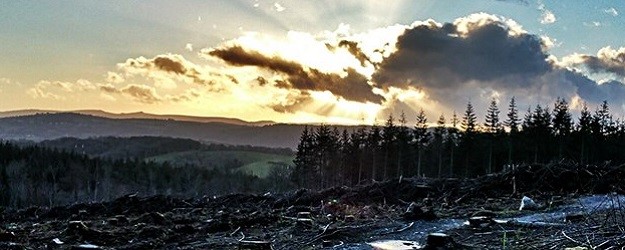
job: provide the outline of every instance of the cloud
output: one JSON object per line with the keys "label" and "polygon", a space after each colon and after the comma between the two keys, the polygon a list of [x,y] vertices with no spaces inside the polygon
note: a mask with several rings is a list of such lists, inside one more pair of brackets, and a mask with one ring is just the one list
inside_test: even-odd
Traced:
{"label": "cloud", "polygon": [[182,93],[178,94],[168,94],[162,97],[158,94],[155,88],[147,85],[129,84],[121,88],[118,88],[111,84],[99,84],[98,88],[101,92],[100,96],[104,99],[109,100],[117,100],[113,95],[123,95],[129,97],[135,101],[146,104],[153,104],[165,101],[178,102],[190,101],[197,98],[201,97],[201,94],[195,89],[188,89]]}
{"label": "cloud", "polygon": [[154,88],[150,86],[144,85],[133,84],[129,84],[118,91],[121,93],[131,97],[136,101],[147,104],[152,104],[162,102],[163,98],[159,96]]}
{"label": "cloud", "polygon": [[84,79],[80,79],[75,82],[52,81],[44,80],[40,81],[33,87],[27,90],[27,92],[31,97],[36,98],[45,98],[57,100],[62,100],[67,99],[58,92],[64,93],[83,92],[97,89],[97,86],[89,81]]}
{"label": "cloud", "polygon": [[604,13],[611,15],[615,17],[619,15],[619,13],[614,7],[610,7],[610,8],[604,10]]}
{"label": "cloud", "polygon": [[370,58],[358,47],[358,43],[352,41],[342,40],[341,40],[338,45],[339,47],[343,47],[347,49],[360,63],[362,67],[366,67],[366,62],[371,63],[375,65],[375,64],[371,62]]}
{"label": "cloud", "polygon": [[325,73],[313,68],[308,68],[294,61],[289,61],[277,56],[270,57],[255,51],[248,51],[241,47],[235,46],[221,48],[204,51],[209,55],[220,59],[233,66],[253,66],[281,74],[286,76],[285,82],[276,86],[283,88],[291,88],[301,90],[328,91],[339,97],[353,101],[379,103],[383,102],[383,97],[373,92],[373,88],[368,82],[367,78],[351,68],[345,69],[345,76],[333,73]]}
{"label": "cloud", "polygon": [[36,85],[36,86],[27,90],[27,94],[31,96],[32,98],[37,99],[47,99],[62,100],[66,99],[64,97],[53,93],[48,91],[43,85]]}
{"label": "cloud", "polygon": [[106,82],[110,83],[117,84],[121,83],[125,81],[125,78],[121,75],[117,73],[108,71],[106,77]]}
{"label": "cloud", "polygon": [[550,24],[555,23],[557,19],[555,15],[551,11],[547,10],[543,10],[540,21],[541,24]]}
{"label": "cloud", "polygon": [[1,79],[0,77],[0,84],[3,85],[7,85],[12,84],[12,80],[11,79],[2,77]]}
{"label": "cloud", "polygon": [[523,87],[531,84],[529,77],[542,74],[550,70],[550,64],[546,61],[547,55],[542,51],[543,45],[539,37],[525,33],[518,26],[511,26],[503,19],[491,15],[479,14],[460,19],[453,23],[438,24],[432,23],[419,25],[407,30],[399,37],[396,45],[397,51],[393,53],[380,64],[378,69],[373,75],[373,81],[380,87],[398,86],[402,87],[411,86],[424,87],[430,89],[451,89],[471,81],[479,81],[483,84],[492,84],[512,79],[516,80],[507,84]]}
{"label": "cloud", "polygon": [[576,54],[563,58],[564,63],[570,65],[583,65],[595,73],[613,73],[625,77],[625,46],[618,49],[613,49],[609,46],[600,49],[597,53],[597,55]]}
{"label": "cloud", "polygon": [[308,93],[304,92],[305,93],[291,94],[287,95],[281,100],[277,100],[273,103],[266,106],[270,107],[274,111],[280,113],[294,113],[303,109],[304,109],[314,103],[314,99]]}
{"label": "cloud", "polygon": [[190,52],[194,51],[193,50],[193,45],[191,43],[187,43],[185,46],[185,50],[189,51]]}
{"label": "cloud", "polygon": [[2,77],[0,77],[0,93],[2,92],[4,87],[11,86],[21,86],[22,84],[20,82],[12,80],[13,79]]}
{"label": "cloud", "polygon": [[110,84],[102,84],[97,87],[102,91],[108,93],[120,93],[120,92],[114,85]]}
{"label": "cloud", "polygon": [[539,20],[541,24],[550,24],[555,23],[557,19],[553,12],[547,9],[546,8],[544,4],[543,4],[541,0],[539,0],[538,3],[538,9],[541,13],[541,16]]}
{"label": "cloud", "polygon": [[393,88],[421,90],[426,95],[417,103],[408,104],[385,95],[387,102],[384,107],[383,112],[392,112],[409,107],[416,108],[420,105],[429,107],[437,106],[438,113],[461,109],[469,99],[480,109],[487,106],[487,102],[493,95],[504,99],[516,96],[520,105],[549,104],[558,97],[571,99],[577,98],[595,105],[606,99],[620,107],[625,105],[625,85],[616,80],[601,84],[577,71],[566,66],[584,64],[593,71],[614,73],[625,76],[625,47],[617,50],[607,47],[601,50],[597,56],[575,55],[564,58],[561,62],[547,52],[553,44],[542,37],[528,33],[515,23],[500,17],[484,14],[478,14],[458,19],[454,22],[441,24],[434,22],[419,23],[408,29],[398,37],[395,50],[379,64],[371,79],[374,85],[390,93]]}
{"label": "cloud", "polygon": [[126,62],[118,64],[118,68],[129,75],[141,75],[155,80],[156,84],[160,87],[171,89],[176,88],[176,80],[191,82],[203,85],[208,85],[213,84],[209,77],[201,67],[185,59],[183,56],[175,54],[163,54],[150,59],[144,57],[132,58],[126,60]]}
{"label": "cloud", "polygon": [[166,95],[165,98],[170,101],[173,102],[188,102],[200,97],[201,95],[197,90],[193,89],[188,89],[183,93],[176,95]]}
{"label": "cloud", "polygon": [[277,2],[275,2],[273,6],[274,6],[274,8],[277,12],[281,12],[287,9],[279,3]]}
{"label": "cloud", "polygon": [[589,27],[599,27],[603,25],[601,22],[597,21],[594,21],[590,22],[583,22],[583,25]]}

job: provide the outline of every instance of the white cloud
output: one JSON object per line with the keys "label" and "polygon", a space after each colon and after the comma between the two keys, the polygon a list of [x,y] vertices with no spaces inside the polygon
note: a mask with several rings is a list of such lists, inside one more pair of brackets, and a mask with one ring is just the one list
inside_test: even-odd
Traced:
{"label": "white cloud", "polygon": [[11,79],[5,78],[0,78],[0,84],[10,84],[12,83]]}
{"label": "white cloud", "polygon": [[554,13],[546,8],[544,4],[540,3],[540,0],[539,3],[538,10],[542,11],[541,12],[541,17],[539,20],[541,24],[551,24],[556,22],[558,20],[557,19]]}
{"label": "white cloud", "polygon": [[597,21],[594,21],[590,22],[583,22],[583,25],[589,27],[599,27],[603,25],[601,22]]}
{"label": "white cloud", "polygon": [[106,82],[110,83],[117,84],[121,83],[125,81],[125,78],[119,74],[114,72],[107,72],[106,78]]}
{"label": "white cloud", "polygon": [[187,43],[185,46],[185,49],[188,51],[192,52],[193,50],[193,45],[191,43]]}
{"label": "white cloud", "polygon": [[274,7],[277,12],[281,12],[287,9],[279,3],[277,2],[275,2],[274,5]]}
{"label": "white cloud", "polygon": [[614,7],[610,7],[610,8],[604,10],[604,12],[615,17],[619,15],[619,13]]}

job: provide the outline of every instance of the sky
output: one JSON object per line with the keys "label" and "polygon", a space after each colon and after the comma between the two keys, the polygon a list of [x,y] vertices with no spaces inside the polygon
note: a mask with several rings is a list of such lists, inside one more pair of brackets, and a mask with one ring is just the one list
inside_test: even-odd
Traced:
{"label": "sky", "polygon": [[480,118],[492,98],[497,101],[504,117],[510,99],[514,96],[521,112],[538,105],[552,107],[557,97],[567,99],[574,115],[586,104],[593,111],[600,102],[607,100],[616,119],[625,115],[625,1],[439,0],[389,1],[340,0],[335,1],[257,0],[210,1],[203,0],[101,1],[83,0],[79,1],[2,1],[0,7],[0,111],[31,109],[75,110],[96,109],[119,113],[144,111],[148,113],[230,117],[251,121],[262,120],[291,123],[366,124],[382,123],[390,115],[397,117],[403,112],[408,121],[414,121],[418,111],[423,109],[431,122],[443,115],[449,120],[454,112],[461,115],[469,101],[475,106]]}

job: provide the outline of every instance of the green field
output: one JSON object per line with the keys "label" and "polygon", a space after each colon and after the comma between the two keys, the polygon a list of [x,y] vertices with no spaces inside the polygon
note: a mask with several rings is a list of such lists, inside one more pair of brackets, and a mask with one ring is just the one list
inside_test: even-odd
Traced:
{"label": "green field", "polygon": [[[166,154],[148,158],[145,160],[159,162],[168,162],[172,164],[179,165],[192,164],[209,168],[220,168],[222,169],[229,168],[236,171],[242,171],[263,178],[267,176],[271,170],[277,166],[284,165],[292,165],[294,157],[282,155],[247,151],[217,151],[196,150]],[[232,166],[241,166],[234,169]]]}

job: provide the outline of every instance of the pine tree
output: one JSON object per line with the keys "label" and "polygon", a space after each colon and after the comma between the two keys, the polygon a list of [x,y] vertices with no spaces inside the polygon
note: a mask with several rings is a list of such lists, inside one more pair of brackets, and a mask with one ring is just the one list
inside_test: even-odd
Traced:
{"label": "pine tree", "polygon": [[593,119],[591,114],[588,108],[586,103],[584,103],[581,110],[580,116],[578,120],[578,123],[577,130],[582,133],[589,134],[591,133],[591,124]]}
{"label": "pine tree", "polygon": [[314,158],[314,140],[312,135],[307,125],[301,134],[299,143],[297,149],[296,156],[294,160],[294,168],[293,175],[292,179],[302,187],[311,187],[314,180],[314,169],[315,165]]}
{"label": "pine tree", "polygon": [[446,120],[443,114],[441,114],[441,115],[437,121],[437,125],[434,130],[434,140],[436,148],[438,159],[438,171],[437,176],[439,179],[442,175],[443,155],[443,148],[446,129],[445,128]]}
{"label": "pine tree", "polygon": [[367,152],[370,156],[371,176],[371,180],[375,181],[379,178],[378,174],[379,174],[378,164],[380,151],[380,147],[382,139],[381,132],[379,126],[374,125],[369,133],[367,137]]}
{"label": "pine tree", "polygon": [[492,173],[493,169],[492,164],[493,166],[493,144],[495,134],[502,132],[503,130],[499,121],[499,114],[500,112],[497,106],[497,101],[493,98],[491,101],[486,114],[484,126],[485,128],[485,132],[489,134],[488,139],[488,143],[489,147],[488,156],[487,173]]}
{"label": "pine tree", "polygon": [[395,147],[397,136],[397,131],[398,129],[394,122],[394,118],[392,114],[390,114],[383,129],[382,139],[382,143],[385,151],[383,171],[383,179],[386,180],[390,177],[389,172],[391,166],[391,162],[393,162],[393,155],[395,151]]}
{"label": "pine tree", "polygon": [[519,132],[519,124],[520,120],[518,117],[518,112],[516,104],[515,97],[512,97],[510,101],[509,107],[507,115],[507,119],[504,123],[504,125],[508,127],[511,134],[514,134]]}
{"label": "pine tree", "polygon": [[596,125],[595,124],[596,130],[595,128],[597,136],[598,135],[602,135],[604,136],[610,134],[613,123],[613,120],[611,115],[610,114],[608,105],[607,101],[604,100],[600,106],[596,111],[594,115],[594,118]]}
{"label": "pine tree", "polygon": [[572,116],[569,111],[568,103],[562,98],[557,98],[555,105],[554,103],[553,118],[553,127],[554,133],[558,136],[562,136],[560,137],[567,136],[572,130],[573,124],[572,120]]}
{"label": "pine tree", "polygon": [[590,136],[592,132],[592,128],[593,118],[588,108],[586,103],[584,103],[582,108],[578,122],[577,131],[579,132],[581,139],[580,162],[583,164],[587,162],[588,158],[587,150],[586,148],[589,141]]}
{"label": "pine tree", "polygon": [[554,103],[553,117],[552,121],[553,125],[553,130],[555,134],[558,141],[558,157],[562,159],[564,148],[565,142],[565,138],[571,133],[573,126],[572,116],[569,111],[568,103],[562,98],[557,98],[555,105]]}
{"label": "pine tree", "polygon": [[467,107],[463,117],[462,120],[461,126],[465,133],[469,134],[477,132],[477,119],[473,106],[470,101],[467,103]]}
{"label": "pine tree", "polygon": [[453,111],[453,113],[451,123],[451,127],[448,128],[447,135],[448,133],[447,140],[447,144],[450,150],[449,172],[449,176],[452,177],[454,176],[454,170],[455,149],[458,145],[459,135],[458,125],[459,121],[457,115],[455,111]]}
{"label": "pine tree", "polygon": [[497,101],[493,98],[491,101],[486,114],[484,126],[485,128],[485,132],[493,134],[498,133],[502,131],[501,124],[499,120],[499,114],[500,112],[497,106]]}
{"label": "pine tree", "polygon": [[414,130],[415,145],[417,153],[417,176],[421,176],[422,170],[422,152],[425,147],[430,140],[430,136],[427,130],[427,118],[423,109],[421,109],[417,116],[416,123]]}
{"label": "pine tree", "polygon": [[404,164],[408,154],[410,141],[411,141],[411,134],[407,127],[407,122],[404,111],[402,111],[399,121],[399,125],[397,133],[397,163],[396,175],[398,178],[404,174]]}

